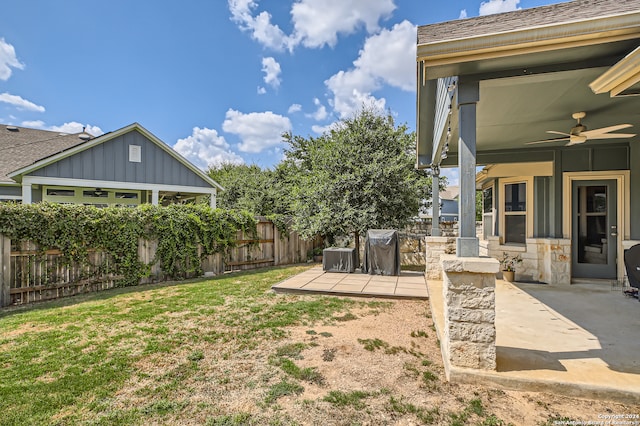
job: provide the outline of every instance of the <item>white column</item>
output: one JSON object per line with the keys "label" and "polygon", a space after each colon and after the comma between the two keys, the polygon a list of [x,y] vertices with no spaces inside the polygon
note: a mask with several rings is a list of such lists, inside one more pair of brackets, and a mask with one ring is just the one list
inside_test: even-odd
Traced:
{"label": "white column", "polygon": [[214,188],[213,192],[210,197],[210,207],[213,209],[217,208],[216,207],[216,198],[217,192]]}
{"label": "white column", "polygon": [[32,202],[32,184],[23,182],[22,185],[22,203],[25,204],[31,204]]}
{"label": "white column", "polygon": [[158,205],[159,203],[159,190],[157,189],[152,189],[152,195],[151,204],[154,205]]}

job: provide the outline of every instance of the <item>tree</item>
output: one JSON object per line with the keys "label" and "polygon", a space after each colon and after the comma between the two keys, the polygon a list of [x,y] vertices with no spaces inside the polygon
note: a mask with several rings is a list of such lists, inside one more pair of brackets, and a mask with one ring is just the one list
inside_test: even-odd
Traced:
{"label": "tree", "polygon": [[208,175],[222,186],[225,190],[218,193],[217,198],[217,206],[224,209],[246,210],[254,214],[271,214],[273,201],[269,183],[270,178],[267,172],[262,170],[258,165],[240,165],[229,163],[224,163],[218,166],[212,167],[208,170]]}
{"label": "tree", "polygon": [[335,235],[354,235],[357,244],[359,235],[368,229],[393,228],[402,228],[417,214],[423,199],[431,199],[431,178],[426,172],[415,170],[415,134],[407,131],[407,127],[403,125],[396,127],[391,115],[384,115],[370,107],[364,107],[351,118],[342,120],[331,130],[319,137],[305,138],[288,133],[283,136],[291,147],[286,151],[289,167],[297,171],[297,184],[293,188],[292,210],[295,220],[295,228],[305,238],[320,234],[330,238]]}

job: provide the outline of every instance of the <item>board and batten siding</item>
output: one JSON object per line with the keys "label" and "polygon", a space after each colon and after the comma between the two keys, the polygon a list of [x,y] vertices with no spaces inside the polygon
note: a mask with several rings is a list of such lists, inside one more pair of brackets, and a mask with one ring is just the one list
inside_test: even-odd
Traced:
{"label": "board and batten siding", "polygon": [[21,186],[15,185],[0,185],[0,196],[21,196],[22,194],[22,190]]}
{"label": "board and batten siding", "polygon": [[[34,171],[30,175],[34,176],[64,178],[83,180],[94,180],[189,186],[210,188],[211,185],[138,131],[132,131],[125,134],[58,161]],[[141,146],[141,162],[129,162],[129,145]]]}

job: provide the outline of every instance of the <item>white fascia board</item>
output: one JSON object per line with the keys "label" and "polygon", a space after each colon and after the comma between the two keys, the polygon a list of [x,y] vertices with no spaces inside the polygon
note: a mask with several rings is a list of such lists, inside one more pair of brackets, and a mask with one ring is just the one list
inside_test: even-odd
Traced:
{"label": "white fascia board", "polygon": [[110,181],[74,179],[66,178],[45,177],[37,176],[24,176],[22,180],[23,185],[32,185],[37,184],[41,185],[79,187],[89,187],[115,189],[142,190],[180,192],[217,195],[217,188],[213,187],[209,188],[205,187],[186,186],[178,185],[156,184]]}
{"label": "white fascia board", "polygon": [[21,176],[76,154],[135,130],[139,131],[142,134],[201,178],[210,185],[222,191],[225,189],[216,182],[161,140],[136,122],[113,132],[108,133],[90,140],[83,144],[81,144],[35,163],[12,172],[7,176],[20,182]]}

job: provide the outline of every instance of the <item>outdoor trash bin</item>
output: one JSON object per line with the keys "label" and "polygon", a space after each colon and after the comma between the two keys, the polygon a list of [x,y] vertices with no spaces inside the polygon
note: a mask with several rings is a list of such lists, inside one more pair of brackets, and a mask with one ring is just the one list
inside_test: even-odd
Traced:
{"label": "outdoor trash bin", "polygon": [[368,230],[366,236],[364,258],[364,271],[372,275],[381,275],[396,276],[400,275],[400,250],[397,230]]}
{"label": "outdoor trash bin", "polygon": [[340,272],[353,273],[355,270],[355,263],[356,261],[354,248],[327,248],[323,250],[323,270],[329,272]]}

